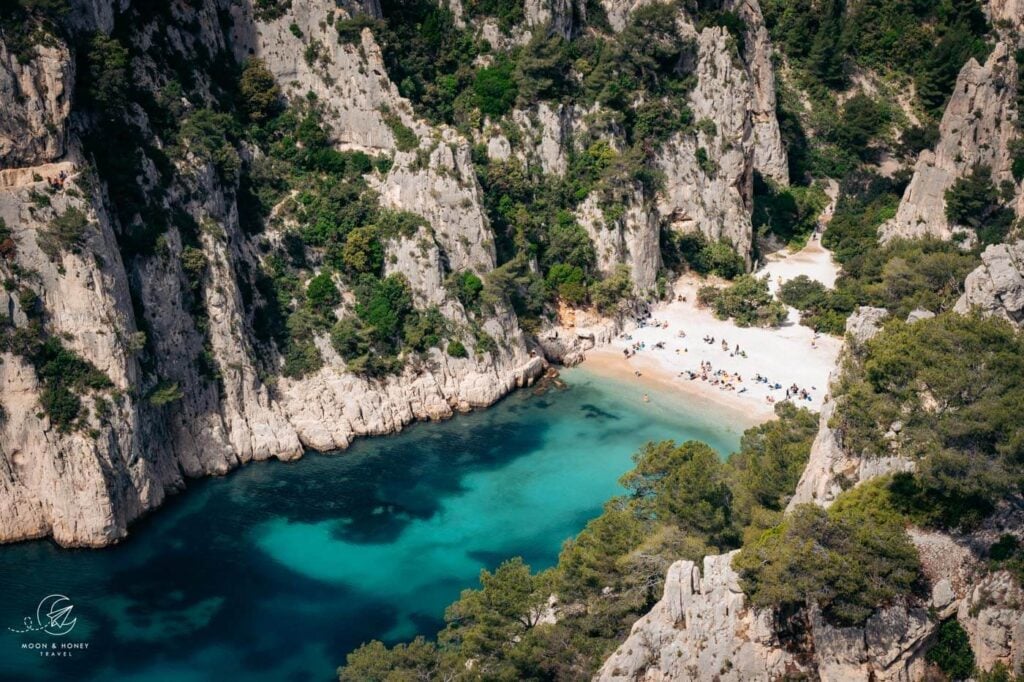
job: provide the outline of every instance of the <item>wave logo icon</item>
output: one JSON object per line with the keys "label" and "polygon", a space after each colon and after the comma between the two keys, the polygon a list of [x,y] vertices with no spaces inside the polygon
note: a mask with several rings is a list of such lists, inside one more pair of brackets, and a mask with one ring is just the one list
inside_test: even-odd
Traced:
{"label": "wave logo icon", "polygon": [[69,598],[60,594],[52,594],[42,598],[37,607],[35,621],[30,617],[25,617],[23,623],[24,627],[20,629],[8,628],[11,632],[19,633],[36,632],[44,632],[53,636],[62,636],[71,632],[77,623],[77,618],[72,618],[73,605]]}

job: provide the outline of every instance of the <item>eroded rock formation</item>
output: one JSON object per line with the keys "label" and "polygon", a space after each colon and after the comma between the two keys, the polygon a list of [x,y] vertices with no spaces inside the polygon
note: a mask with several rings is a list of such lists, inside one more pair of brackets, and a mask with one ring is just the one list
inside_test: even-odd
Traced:
{"label": "eroded rock formation", "polygon": [[1018,77],[1013,45],[999,41],[983,65],[972,59],[962,68],[940,124],[940,137],[935,149],[922,152],[915,167],[913,177],[903,196],[895,218],[883,225],[879,233],[883,242],[898,238],[908,239],[926,236],[948,239],[958,230],[966,229],[949,223],[946,213],[945,193],[957,179],[969,174],[980,165],[989,167],[996,187],[1006,180],[1016,185],[1012,176],[1010,144],[1018,135],[1016,100]]}
{"label": "eroded rock formation", "polygon": [[1020,326],[1024,321],[1024,242],[988,246],[982,254],[982,264],[965,279],[964,293],[956,304],[956,310],[962,314],[976,308],[985,314],[998,315]]}

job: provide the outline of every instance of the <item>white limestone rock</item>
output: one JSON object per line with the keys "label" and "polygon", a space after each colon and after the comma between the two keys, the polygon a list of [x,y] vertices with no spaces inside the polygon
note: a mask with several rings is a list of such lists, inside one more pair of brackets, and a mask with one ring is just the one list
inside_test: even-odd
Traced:
{"label": "white limestone rock", "polygon": [[949,224],[946,215],[945,194],[958,178],[968,175],[978,163],[989,166],[996,186],[1005,180],[1012,180],[1009,144],[1018,135],[1017,124],[1018,113],[1015,105],[1018,77],[1013,47],[1004,42],[998,42],[983,66],[973,59],[962,68],[940,124],[940,138],[934,150],[921,152],[913,177],[904,193],[895,217],[880,228],[880,237],[883,243],[897,238],[908,239],[927,236],[950,240],[961,227]]}
{"label": "white limestone rock", "polygon": [[628,638],[605,662],[595,677],[600,682],[628,681],[657,682],[716,679],[724,682],[755,679],[774,679],[803,670],[799,660],[781,647],[773,631],[771,613],[747,608],[737,575],[730,566],[734,553],[704,557],[703,574],[693,561],[678,561],[668,569],[663,596],[650,612],[635,623]]}
{"label": "white limestone rock", "polygon": [[[730,38],[725,28],[706,28],[697,35],[696,85],[688,98],[698,129],[696,133],[676,133],[659,152],[656,163],[666,179],[664,188],[657,197],[658,211],[669,229],[684,232],[699,232],[712,241],[727,240],[749,263],[752,240],[751,218],[754,141],[750,106],[754,97],[749,78],[744,68],[738,66],[729,47]],[[700,125],[703,120],[713,123],[713,127]],[[709,160],[702,165],[699,160],[702,155]]]}
{"label": "white limestone rock", "polygon": [[1012,244],[989,245],[982,254],[982,264],[968,275],[965,281],[964,293],[957,302],[955,310],[963,314],[978,308],[983,314],[1000,316],[1019,326],[1024,322],[1024,241]]}
{"label": "white limestone rock", "polygon": [[67,133],[67,121],[71,108],[71,96],[74,85],[73,66],[68,48],[56,39],[34,46],[31,58],[23,63],[0,39],[0,100],[4,103],[0,110],[0,168],[35,166],[60,158],[65,152]]}

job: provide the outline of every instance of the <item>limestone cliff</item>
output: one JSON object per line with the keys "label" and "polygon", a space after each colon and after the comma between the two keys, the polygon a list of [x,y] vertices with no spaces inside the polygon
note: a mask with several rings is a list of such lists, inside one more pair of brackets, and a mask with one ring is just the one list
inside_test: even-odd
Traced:
{"label": "limestone cliff", "polygon": [[864,680],[895,681],[927,679],[924,654],[941,620],[955,616],[967,632],[980,668],[989,669],[998,662],[1015,667],[1024,652],[1024,615],[1018,606],[1022,592],[1007,572],[986,573],[966,547],[987,531],[980,531],[975,538],[952,538],[942,534],[911,531],[911,539],[921,555],[924,572],[932,586],[930,596],[920,604],[897,604],[876,612],[861,627],[835,627],[816,612],[808,613],[803,637],[792,637],[772,612],[748,606],[731,563],[734,553],[705,557],[702,570],[692,561],[676,561],[667,573],[663,597],[648,614],[635,623],[627,640],[607,659],[595,679],[605,681],[733,680],[807,678],[831,682]]}
{"label": "limestone cliff", "polygon": [[945,194],[958,178],[964,177],[979,165],[989,166],[996,187],[1005,181],[1012,184],[1019,195],[1020,189],[1012,176],[1010,144],[1018,135],[1018,112],[1016,106],[1018,76],[1013,45],[999,41],[983,65],[972,59],[961,70],[952,95],[945,109],[939,129],[939,140],[934,149],[922,151],[914,169],[914,175],[902,198],[895,218],[883,225],[879,233],[882,240],[928,236],[946,239],[967,228],[949,224],[946,214]]}
{"label": "limestone cliff", "polygon": [[[3,54],[0,82],[22,106],[5,109],[0,124],[3,162],[0,213],[11,233],[0,270],[36,273],[24,286],[39,296],[42,328],[111,378],[111,390],[90,392],[97,406],[87,410],[85,428],[68,431],[57,428],[38,409],[45,391],[32,365],[11,352],[3,355],[0,402],[3,406],[0,489],[0,540],[50,535],[66,545],[102,545],[123,537],[130,521],[160,503],[167,492],[182,488],[187,477],[225,473],[242,462],[270,457],[294,458],[306,448],[344,448],[357,436],[392,432],[416,419],[445,418],[457,411],[488,405],[518,385],[529,383],[542,370],[542,359],[530,355],[513,311],[502,307],[481,326],[498,343],[495,351],[457,360],[435,350],[397,376],[380,381],[357,377],[324,343],[325,366],[308,377],[267,382],[265,351],[254,342],[243,282],[260,260],[258,244],[239,227],[236,190],[199,159],[186,158],[168,189],[165,210],[181,210],[206,226],[198,242],[205,268],[198,300],[192,301],[181,263],[186,250],[181,230],[172,225],[155,255],[122,260],[118,238],[127,229],[108,208],[107,186],[77,149],[79,128],[69,122],[75,68],[66,46],[47,46],[25,66]],[[341,12],[333,2],[293,2],[290,13],[273,22],[256,22],[243,5],[208,3],[173,9],[163,30],[182,51],[227,49],[263,57],[279,80],[297,93],[316,92],[325,103],[337,147],[391,151],[396,157],[390,172],[378,180],[382,203],[421,214],[431,227],[410,244],[397,244],[388,268],[408,278],[418,299],[439,304],[452,324],[466,325],[466,311],[445,292],[440,276],[442,250],[446,267],[485,273],[494,267],[493,240],[480,208],[466,143],[443,129],[422,168],[413,153],[396,153],[392,130],[382,122],[382,108],[391,107],[428,142],[434,133],[414,118],[385,75],[373,37],[367,30],[359,47],[324,38],[321,44],[333,53],[311,63],[301,57],[305,45],[288,26],[299,24],[307,41],[316,39],[324,19]],[[53,260],[42,252],[38,243],[48,224],[74,206],[90,217],[84,247]],[[15,327],[28,328],[31,314],[20,309],[17,289],[4,294],[6,315]],[[107,31],[119,7],[77,7],[90,29],[97,17]],[[181,394],[159,407],[145,398],[158,380]],[[140,48],[138,71],[155,74],[152,87],[160,88],[160,65]],[[205,354],[218,373],[215,382],[201,372],[194,359]],[[231,30],[223,30],[217,12],[231,7]],[[62,171],[70,176],[55,193],[52,184]]]}
{"label": "limestone cliff", "polygon": [[[572,363],[585,346],[608,339],[617,323],[586,312],[584,328],[546,327],[539,341],[524,333],[508,300],[493,300],[485,312],[468,310],[445,282],[453,271],[485,277],[500,264],[472,156],[474,144],[485,142],[491,158],[518,158],[550,175],[565,175],[574,146],[590,133],[619,145],[621,130],[590,130],[597,108],[542,101],[509,117],[520,134],[513,146],[499,129],[472,140],[464,132],[423,120],[389,77],[373,22],[385,16],[377,0],[293,0],[289,3],[240,3],[218,0],[153,5],[125,0],[73,0],[69,12],[47,23],[48,38],[26,55],[0,39],[0,90],[10,105],[0,111],[0,270],[5,280],[0,327],[6,341],[0,371],[0,542],[51,535],[61,544],[99,546],[122,538],[132,520],[155,507],[192,477],[222,474],[249,460],[300,457],[304,450],[345,448],[355,437],[396,431],[413,420],[446,418],[461,410],[488,405],[543,371],[541,352]],[[313,341],[318,367],[302,375],[283,375],[284,350],[258,333],[261,312],[273,301],[260,283],[271,257],[301,225],[284,210],[260,233],[251,229],[239,176],[200,143],[181,146],[166,137],[156,102],[181,119],[212,106],[223,96],[224,64],[260,58],[290,102],[314,103],[335,149],[388,159],[364,177],[380,205],[423,219],[415,233],[395,236],[384,242],[384,274],[404,277],[418,309],[436,308],[449,331],[465,340],[466,358],[429,347],[388,377],[370,378],[351,370],[322,330]],[[639,185],[623,189],[621,213],[611,216],[594,196],[581,199],[577,218],[592,239],[602,273],[628,263],[637,292],[651,292],[661,269],[661,229],[698,230],[713,239],[724,238],[749,257],[752,172],[786,182],[785,157],[775,116],[771,49],[756,0],[726,2],[746,24],[742,50],[724,27],[705,26],[681,9],[678,18],[679,35],[694,42],[694,86],[687,99],[699,126],[671,139],[653,154],[665,181],[654,195]],[[532,0],[524,4],[523,24],[507,29],[465,15],[461,2],[448,3],[459,22],[499,46],[524,44],[535,30],[571,38],[588,18],[581,2]],[[80,51],[97,33],[125,52],[128,71],[135,98],[97,113],[76,99],[83,85],[97,89]],[[93,383],[68,388],[46,372],[47,354],[64,348]],[[638,2],[603,2],[611,29],[622,29]],[[74,423],[54,421],[45,408],[58,397],[72,402]],[[340,39],[336,27],[358,16],[368,21],[351,39]],[[336,276],[343,297],[335,313],[352,316],[354,293]],[[260,150],[237,143],[240,164],[262,163]],[[96,145],[118,152],[100,164]],[[55,225],[70,225],[71,233],[55,236]],[[321,270],[314,257],[305,278]]]}

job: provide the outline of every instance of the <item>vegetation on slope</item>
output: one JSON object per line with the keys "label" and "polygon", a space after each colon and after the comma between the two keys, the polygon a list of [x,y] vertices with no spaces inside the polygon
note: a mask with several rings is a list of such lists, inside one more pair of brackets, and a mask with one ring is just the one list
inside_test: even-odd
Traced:
{"label": "vegetation on slope", "polygon": [[913,310],[918,308],[937,313],[951,309],[962,292],[964,277],[980,263],[980,249],[965,251],[956,244],[935,239],[897,240],[884,246],[878,245],[878,227],[894,215],[904,188],[901,182],[879,176],[867,171],[858,171],[844,179],[834,216],[822,238],[823,245],[832,250],[835,258],[843,267],[834,289],[829,290],[805,277],[792,278],[780,287],[780,299],[802,311],[801,323],[822,332],[840,335],[844,333],[846,318],[859,306],[874,306],[886,308],[897,318],[903,319]]}

